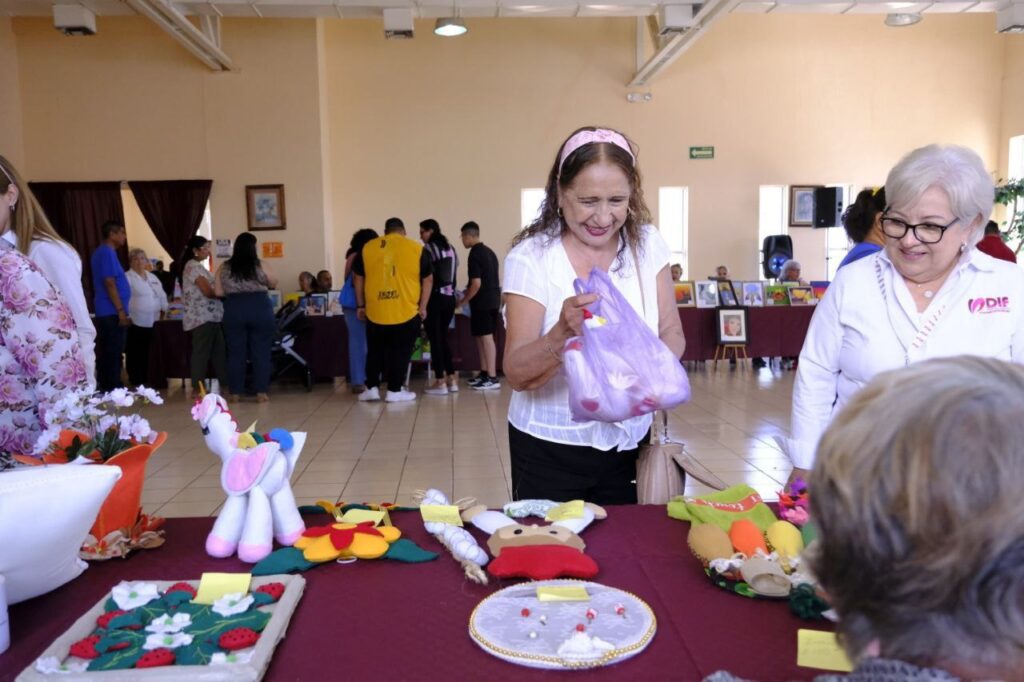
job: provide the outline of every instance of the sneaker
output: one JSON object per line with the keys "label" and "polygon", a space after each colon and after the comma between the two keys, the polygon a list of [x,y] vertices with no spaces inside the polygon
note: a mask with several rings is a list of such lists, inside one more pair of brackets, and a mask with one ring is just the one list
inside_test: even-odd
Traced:
{"label": "sneaker", "polygon": [[481,373],[472,379],[467,382],[467,385],[472,388],[476,388],[479,384],[488,378],[487,376]]}
{"label": "sneaker", "polygon": [[424,393],[430,395],[439,395],[443,396],[448,394],[449,390],[447,386],[443,383],[440,383],[434,386],[429,386],[424,389]]}
{"label": "sneaker", "polygon": [[399,391],[387,391],[385,401],[390,403],[395,402],[406,402],[415,400],[416,396],[414,392],[403,390]]}
{"label": "sneaker", "polygon": [[367,390],[366,386],[362,384],[351,385],[351,392],[354,394],[359,395],[363,393]]}
{"label": "sneaker", "polygon": [[473,386],[474,390],[495,390],[500,389],[500,381],[495,377],[486,377],[483,381]]}
{"label": "sneaker", "polygon": [[358,395],[357,400],[362,402],[379,401],[380,399],[380,395],[378,387],[371,387],[373,388],[368,388],[363,392]]}
{"label": "sneaker", "polygon": [[456,380],[451,383],[447,384],[447,389],[449,393],[455,393],[459,392],[459,386],[457,380]]}

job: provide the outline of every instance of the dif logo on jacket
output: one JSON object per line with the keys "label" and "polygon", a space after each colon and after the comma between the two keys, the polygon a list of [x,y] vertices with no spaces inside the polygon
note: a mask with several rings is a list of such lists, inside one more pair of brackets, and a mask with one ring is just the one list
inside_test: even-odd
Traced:
{"label": "dif logo on jacket", "polygon": [[1002,297],[981,297],[969,299],[968,304],[969,312],[973,314],[1005,313],[1010,311],[1009,301],[1009,297],[1006,296]]}

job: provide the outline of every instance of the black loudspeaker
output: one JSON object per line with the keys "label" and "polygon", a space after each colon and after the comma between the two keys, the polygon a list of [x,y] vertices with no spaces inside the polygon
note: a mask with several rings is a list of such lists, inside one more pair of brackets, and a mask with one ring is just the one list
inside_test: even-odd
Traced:
{"label": "black loudspeaker", "polygon": [[812,224],[814,228],[827,228],[840,226],[843,207],[843,189],[838,187],[822,187],[814,189],[814,199],[813,220]]}
{"label": "black loudspeaker", "polygon": [[763,244],[763,274],[766,279],[778,279],[783,263],[793,258],[793,248],[791,238],[787,235],[772,235],[765,238]]}

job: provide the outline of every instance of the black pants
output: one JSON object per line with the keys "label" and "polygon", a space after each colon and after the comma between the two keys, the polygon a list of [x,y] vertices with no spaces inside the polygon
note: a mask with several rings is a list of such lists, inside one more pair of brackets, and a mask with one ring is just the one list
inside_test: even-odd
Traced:
{"label": "black pants", "polygon": [[636,477],[636,466],[639,448],[626,451],[603,451],[587,446],[575,446],[550,442],[525,433],[508,424],[512,477],[512,499],[548,499],[560,502],[581,499],[598,504],[637,504]]}
{"label": "black pants", "polygon": [[126,335],[126,327],[119,326],[118,315],[108,316],[95,316],[94,323],[97,333],[96,345],[97,349],[97,387],[99,391],[106,392],[124,386],[121,378],[122,368],[122,355],[124,350]]}
{"label": "black pants", "polygon": [[273,307],[266,292],[231,294],[225,298],[223,324],[227,349],[227,371],[231,393],[238,395],[244,394],[246,389],[246,373],[247,361],[252,363],[252,380],[254,393],[267,393],[270,384],[272,347],[276,328]]}
{"label": "black pants", "polygon": [[136,386],[145,385],[148,380],[149,349],[153,333],[153,328],[150,328],[133,325],[127,328],[125,351],[125,363],[130,384]]}
{"label": "black pants", "polygon": [[380,386],[382,376],[387,383],[389,391],[397,392],[401,390],[406,376],[408,365],[414,346],[416,337],[420,330],[421,320],[418,314],[406,322],[393,325],[380,325],[367,320],[366,329],[367,340],[366,385],[368,389]]}
{"label": "black pants", "polygon": [[455,300],[453,296],[433,295],[428,301],[427,316],[425,322],[426,332],[430,343],[431,363],[436,378],[440,379],[446,374],[454,374],[451,350],[448,344],[448,329],[455,312]]}
{"label": "black pants", "polygon": [[206,378],[209,365],[212,363],[215,376],[220,384],[220,390],[226,393],[229,389],[229,383],[226,366],[226,347],[221,322],[206,322],[190,331],[192,352],[190,372],[193,390],[198,390],[199,384]]}

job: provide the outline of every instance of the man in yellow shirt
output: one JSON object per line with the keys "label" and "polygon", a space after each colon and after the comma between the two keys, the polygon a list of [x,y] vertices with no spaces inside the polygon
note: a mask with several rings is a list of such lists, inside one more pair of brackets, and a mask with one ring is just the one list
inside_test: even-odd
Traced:
{"label": "man in yellow shirt", "polygon": [[360,401],[375,401],[381,399],[379,387],[382,373],[387,384],[386,402],[399,402],[415,400],[415,393],[404,389],[402,385],[417,336],[426,313],[433,280],[430,259],[421,244],[407,238],[403,222],[397,218],[389,218],[385,225],[384,236],[367,242],[353,263],[353,282],[357,304],[357,316],[367,322],[366,390],[358,396]]}

